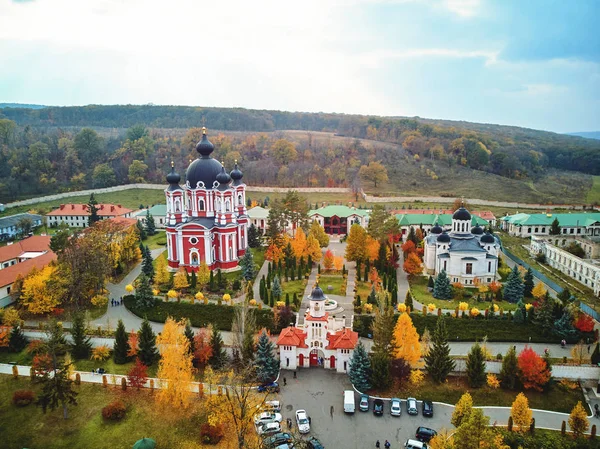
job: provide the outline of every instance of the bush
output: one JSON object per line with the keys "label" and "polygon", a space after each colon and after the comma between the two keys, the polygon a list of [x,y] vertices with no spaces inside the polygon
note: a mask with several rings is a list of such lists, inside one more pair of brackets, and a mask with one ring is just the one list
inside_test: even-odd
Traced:
{"label": "bush", "polygon": [[18,390],[14,392],[12,400],[13,404],[19,407],[23,407],[28,405],[35,400],[35,393],[31,390]]}
{"label": "bush", "polygon": [[118,421],[124,418],[126,413],[126,406],[122,401],[118,400],[109,404],[102,409],[102,414],[103,418],[107,420]]}
{"label": "bush", "polygon": [[220,425],[213,426],[207,423],[201,425],[200,436],[201,434],[201,442],[209,444],[218,444],[224,436],[223,426],[219,424]]}
{"label": "bush", "polygon": [[161,239],[156,241],[156,244],[162,246],[166,246],[167,243],[166,240],[163,240]]}

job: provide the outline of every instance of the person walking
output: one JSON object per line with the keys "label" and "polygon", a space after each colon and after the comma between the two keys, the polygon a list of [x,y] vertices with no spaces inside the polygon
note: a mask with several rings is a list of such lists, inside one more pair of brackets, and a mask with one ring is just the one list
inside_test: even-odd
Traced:
{"label": "person walking", "polygon": [[293,378],[296,379],[297,377],[296,371],[294,371],[293,374]]}
{"label": "person walking", "polygon": [[375,444],[375,447],[379,449],[380,447],[380,443],[378,439]]}
{"label": "person walking", "polygon": [[289,431],[292,427],[292,422],[291,418],[287,418],[287,425]]}
{"label": "person walking", "polygon": [[385,449],[389,449],[391,446],[390,442],[387,440],[386,440],[384,445]]}
{"label": "person walking", "polygon": [[283,383],[285,387],[287,384],[287,382],[286,377],[283,377]]}
{"label": "person walking", "polygon": [[330,407],[330,415],[333,420],[334,409],[334,407],[332,404]]}

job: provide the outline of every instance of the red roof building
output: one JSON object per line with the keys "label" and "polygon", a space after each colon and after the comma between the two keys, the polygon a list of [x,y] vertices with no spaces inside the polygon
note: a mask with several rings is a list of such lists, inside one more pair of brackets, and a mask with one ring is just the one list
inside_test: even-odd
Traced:
{"label": "red roof building", "polygon": [[[84,228],[88,226],[88,220],[90,213],[88,204],[61,204],[58,208],[48,213],[46,216],[48,226],[56,226],[61,223],[65,223],[71,227],[82,227]],[[120,217],[130,218],[134,211],[120,205],[106,204],[97,204],[97,210],[98,216],[102,219]]]}
{"label": "red roof building", "polygon": [[13,302],[12,298],[10,296],[12,284],[14,283],[18,276],[24,277],[28,275],[33,268],[41,269],[51,262],[56,259],[56,255],[53,251],[48,251],[42,255],[11,266],[0,271],[0,307],[4,307]]}
{"label": "red roof building", "polygon": [[40,256],[49,251],[50,236],[32,236],[23,240],[9,244],[0,248],[0,271],[21,262]]}

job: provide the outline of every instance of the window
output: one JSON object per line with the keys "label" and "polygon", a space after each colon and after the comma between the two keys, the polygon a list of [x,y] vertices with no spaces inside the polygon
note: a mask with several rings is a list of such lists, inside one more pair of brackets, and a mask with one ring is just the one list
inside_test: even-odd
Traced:
{"label": "window", "polygon": [[539,232],[539,228],[537,226],[535,229],[535,233],[538,233]]}
{"label": "window", "polygon": [[529,227],[527,233],[531,233],[532,229],[533,228]]}
{"label": "window", "polygon": [[466,266],[466,274],[472,274],[472,272],[473,264],[471,263],[467,263]]}
{"label": "window", "polygon": [[488,277],[487,280],[487,282],[491,282],[491,278]]}
{"label": "window", "polygon": [[190,243],[194,245],[198,243],[198,238],[194,237],[192,237],[189,239]]}
{"label": "window", "polygon": [[570,230],[570,234],[574,234],[574,230],[572,227]]}
{"label": "window", "polygon": [[242,194],[238,195],[238,204],[239,206],[243,206],[242,195],[240,195]]}
{"label": "window", "polygon": [[7,293],[10,294],[11,290],[11,289],[10,285],[8,288],[7,286]]}
{"label": "window", "polygon": [[491,270],[491,262],[488,262],[488,272],[492,271]]}
{"label": "window", "polygon": [[198,203],[198,207],[200,211],[204,211],[205,209],[205,203],[203,199],[199,199]]}
{"label": "window", "polygon": [[443,270],[446,271],[447,269],[447,261],[444,261],[443,266]]}

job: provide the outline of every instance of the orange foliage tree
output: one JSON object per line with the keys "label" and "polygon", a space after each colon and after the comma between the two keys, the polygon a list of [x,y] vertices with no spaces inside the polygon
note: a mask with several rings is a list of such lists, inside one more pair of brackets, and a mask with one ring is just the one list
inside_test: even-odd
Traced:
{"label": "orange foliage tree", "polygon": [[417,275],[422,273],[423,269],[421,260],[416,253],[412,252],[413,253],[409,253],[403,265],[404,271],[410,275]]}
{"label": "orange foliage tree", "polygon": [[0,347],[8,347],[9,345],[9,337],[12,330],[12,326],[0,326]]}
{"label": "orange foliage tree", "polygon": [[374,261],[378,258],[380,246],[380,242],[373,238],[369,235],[367,235],[365,245],[365,252],[366,256],[370,261]]}
{"label": "orange foliage tree", "polygon": [[325,253],[323,260],[324,268],[328,271],[332,269],[334,264],[334,256],[331,250],[329,248]]}
{"label": "orange foliage tree", "polygon": [[416,247],[412,240],[408,240],[401,246],[403,253],[404,251],[405,256],[413,252],[416,252]]}
{"label": "orange foliage tree", "polygon": [[339,256],[335,256],[334,259],[334,268],[338,271],[342,270],[344,261],[343,262],[343,257]]}
{"label": "orange foliage tree", "polygon": [[130,369],[127,375],[127,380],[130,386],[134,387],[138,390],[143,387],[146,382],[148,377],[147,372],[147,366],[140,361],[139,358],[136,358],[136,362],[134,366]]}
{"label": "orange foliage tree", "polygon": [[538,391],[542,391],[544,386],[548,383],[551,375],[545,361],[530,347],[526,346],[518,357],[519,377],[525,389],[534,389]]}
{"label": "orange foliage tree", "polygon": [[136,331],[132,330],[129,334],[128,341],[129,345],[129,349],[127,353],[128,358],[129,357],[133,357],[137,355],[138,349],[138,334]]}
{"label": "orange foliage tree", "polygon": [[589,332],[593,331],[594,327],[594,321],[590,315],[584,313],[580,313],[576,321],[575,322],[575,326],[579,331],[584,332]]}
{"label": "orange foliage tree", "polygon": [[502,286],[499,282],[493,281],[488,286],[490,291],[495,294],[496,293],[500,290]]}
{"label": "orange foliage tree", "polygon": [[204,366],[212,356],[213,350],[210,340],[212,331],[210,333],[205,329],[201,329],[194,335],[194,360],[196,364],[200,366]]}

